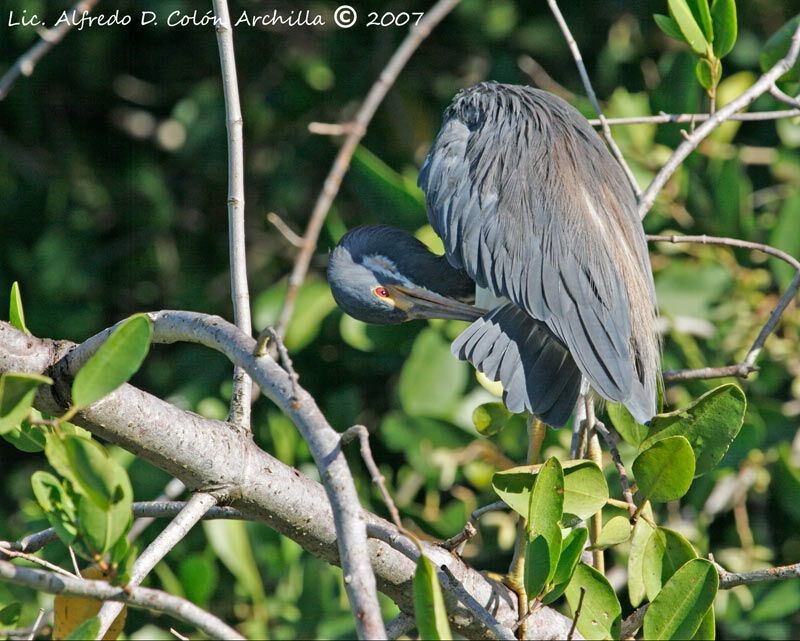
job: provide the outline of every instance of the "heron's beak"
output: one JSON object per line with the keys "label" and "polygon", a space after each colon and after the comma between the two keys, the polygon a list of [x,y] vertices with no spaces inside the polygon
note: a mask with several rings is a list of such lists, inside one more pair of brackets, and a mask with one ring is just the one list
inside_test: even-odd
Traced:
{"label": "heron's beak", "polygon": [[387,287],[397,307],[403,308],[411,319],[439,319],[475,321],[488,311],[435,293],[427,289],[397,285],[387,286]]}

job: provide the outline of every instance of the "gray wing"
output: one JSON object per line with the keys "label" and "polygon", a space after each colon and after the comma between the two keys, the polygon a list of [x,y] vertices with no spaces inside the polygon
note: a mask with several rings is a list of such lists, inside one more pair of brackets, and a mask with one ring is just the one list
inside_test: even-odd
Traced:
{"label": "gray wing", "polygon": [[549,425],[560,427],[567,421],[573,409],[580,391],[581,373],[569,353],[540,322],[533,319],[512,302],[489,312],[473,323],[455,339],[451,347],[452,352],[460,359],[469,361],[492,381],[501,380],[504,390],[504,402],[509,411],[517,413],[527,409]]}
{"label": "gray wing", "polygon": [[[563,100],[536,90],[496,85],[481,85],[459,95],[445,114],[445,122],[420,172],[418,184],[425,192],[430,223],[443,240],[448,260],[497,296],[506,296],[547,327],[564,344],[593,387],[608,400],[627,402],[632,412],[648,421],[654,412],[654,394],[635,367],[631,352],[631,317],[628,293],[617,265],[621,258],[649,272],[649,261],[632,194],[621,171],[583,117]],[[651,282],[645,296],[655,300]],[[616,242],[622,249],[611,249]]]}

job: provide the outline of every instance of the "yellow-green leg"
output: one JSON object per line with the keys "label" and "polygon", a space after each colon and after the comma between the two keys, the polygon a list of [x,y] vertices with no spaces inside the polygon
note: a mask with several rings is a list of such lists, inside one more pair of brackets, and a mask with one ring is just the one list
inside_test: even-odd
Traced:
{"label": "yellow-green leg", "polygon": [[[527,541],[527,524],[526,519],[520,518],[517,529],[517,536],[512,561],[505,582],[518,596],[519,614],[520,619],[528,614],[529,603],[524,584],[525,553]],[[542,445],[546,432],[546,425],[530,414],[527,421],[528,433],[528,445],[527,464],[532,465],[537,463],[540,455]],[[520,637],[525,639],[524,624],[520,629]]]}

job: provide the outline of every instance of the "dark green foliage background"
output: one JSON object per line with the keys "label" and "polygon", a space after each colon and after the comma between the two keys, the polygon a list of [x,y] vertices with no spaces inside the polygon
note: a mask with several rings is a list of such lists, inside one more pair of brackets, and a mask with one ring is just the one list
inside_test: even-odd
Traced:
{"label": "dark green foliage background", "polygon": [[[225,123],[216,39],[210,27],[166,27],[169,11],[206,13],[210,2],[101,1],[95,13],[131,13],[133,26],[75,30],[0,102],[0,293],[19,280],[29,328],[38,336],[79,341],[137,311],[171,308],[231,315],[227,254]],[[490,474],[524,458],[524,427],[519,419],[487,441],[470,429],[470,409],[487,399],[467,366],[451,358],[447,344],[462,325],[437,322],[369,329],[341,318],[323,281],[327,252],[347,228],[380,221],[415,231],[427,222],[414,178],[455,91],[485,79],[530,84],[517,60],[532,56],[557,82],[579,95],[571,101],[590,116],[574,63],[544,3],[464,0],[417,51],[379,108],[326,222],[288,341],[300,379],[338,430],[360,421],[373,432],[373,450],[407,521],[426,535],[445,538],[459,531],[470,511],[494,500]],[[362,19],[349,31],[332,25],[333,2],[267,4],[232,0],[231,15],[304,9],[324,15],[325,27],[237,28],[235,38],[245,133],[248,263],[256,326],[275,319],[295,251],[265,218],[273,211],[301,233],[335,153],[338,140],[308,133],[310,121],[341,122],[349,119],[407,30],[364,26],[368,11],[425,11],[427,2],[353,3]],[[800,561],[800,447],[797,435],[800,406],[799,314],[792,306],[759,359],[762,371],[742,383],[749,402],[744,428],[717,470],[695,482],[687,498],[658,514],[659,522],[682,531],[699,549],[736,571]],[[675,175],[644,222],[648,232],[727,235],[770,243],[800,255],[800,124],[751,123],[710,137]],[[235,547],[236,555],[256,562],[263,594],[197,528],[158,568],[149,584],[185,594],[255,636],[337,638],[354,633],[339,573],[262,525],[247,524],[250,547]],[[697,246],[651,247],[665,334],[664,366],[677,368],[725,365],[742,359],[792,275],[790,269],[749,252]],[[562,3],[608,116],[702,110],[708,107],[695,78],[693,55],[657,30],[651,14],[666,12],[666,2],[599,1]],[[224,419],[231,369],[221,357],[197,346],[155,346],[134,383],[185,408]],[[800,581],[735,589],[716,601],[719,638],[788,638],[800,634]],[[46,526],[30,490],[30,474],[47,466],[42,454],[23,454],[1,440],[0,539],[15,539]],[[741,71],[757,72],[760,47],[798,9],[793,0],[750,0],[739,2],[739,42],[725,62],[724,79]],[[643,186],[681,139],[678,126],[615,128],[614,134]],[[265,449],[313,477],[316,471],[293,426],[262,398],[254,408],[254,432]],[[34,30],[7,26],[7,10],[55,19],[70,3],[39,0],[8,0],[0,12],[0,74],[37,39]],[[483,521],[480,538],[466,549],[470,564],[500,572],[510,559],[511,518],[500,514]],[[156,497],[168,479],[165,474],[117,449],[115,456],[129,468],[137,501]],[[701,382],[667,386],[668,409],[678,408],[719,383]],[[133,610],[125,630],[166,637],[171,622]],[[26,590],[0,583],[0,602],[24,600],[26,621],[34,618],[38,597]],[[352,461],[365,505],[386,512],[353,451]],[[549,432],[545,452],[564,456],[569,434]],[[142,10],[157,11],[160,26],[137,27]],[[175,146],[159,144],[157,128],[179,135]],[[52,545],[45,557],[64,564],[66,552]],[[610,564],[625,567],[624,550],[609,555]],[[769,97],[758,100],[753,109],[779,108]],[[612,492],[618,491],[616,475],[607,467]],[[732,509],[737,490],[747,501]],[[386,616],[397,610],[386,600]],[[635,452],[622,450],[628,464]]]}

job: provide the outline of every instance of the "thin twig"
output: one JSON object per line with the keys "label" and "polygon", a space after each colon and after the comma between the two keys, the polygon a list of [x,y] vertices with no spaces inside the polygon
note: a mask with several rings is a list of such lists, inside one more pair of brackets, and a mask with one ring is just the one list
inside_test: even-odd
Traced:
{"label": "thin twig", "polygon": [[68,549],[75,573],[79,578],[82,578],[82,574],[80,570],[78,561],[73,547],[70,545]]}
{"label": "thin twig", "polygon": [[418,25],[412,28],[369,91],[352,124],[352,129],[348,134],[325,180],[323,188],[316,201],[303,238],[303,247],[297,257],[289,279],[287,293],[276,329],[280,336],[285,336],[293,311],[298,291],[304,280],[325,218],[347,171],[353,154],[375,112],[402,69],[415,50],[437,24],[458,4],[459,0],[439,0],[436,4],[427,12]]}
{"label": "thin twig", "polygon": [[[31,76],[36,65],[55,45],[59,43],[75,24],[74,20],[70,19],[62,22],[55,27],[41,33],[40,40],[16,61],[12,67],[0,79],[0,102],[6,97],[15,81],[21,76]],[[76,13],[81,14],[90,12],[99,0],[82,0],[73,6],[68,12],[74,17]]]}
{"label": "thin twig", "polygon": [[657,195],[677,168],[686,158],[711,132],[737,112],[742,110],[764,93],[768,91],[775,81],[792,67],[800,51],[800,24],[793,35],[789,49],[785,57],[777,62],[748,89],[717,111],[691,133],[688,139],[678,146],[667,161],[658,172],[639,199],[639,214],[642,219],[651,208]]}
{"label": "thin twig", "polygon": [[387,622],[386,627],[388,639],[393,640],[398,638],[401,636],[408,636],[412,631],[416,629],[416,622],[415,617],[402,611],[394,617],[394,618]]}
{"label": "thin twig", "polygon": [[609,428],[599,419],[595,419],[595,429],[603,438],[607,444],[613,461],[617,469],[623,494],[624,499],[631,517],[636,513],[636,507],[626,470],[620,456],[617,446],[618,440],[616,430]]}
{"label": "thin twig", "polygon": [[719,575],[719,589],[730,589],[740,585],[745,585],[757,583],[791,579],[800,577],[800,563],[785,566],[781,566],[756,570],[740,573],[731,573],[715,562]]}
{"label": "thin twig", "polygon": [[747,378],[751,372],[760,371],[760,367],[754,365],[748,366],[742,363],[727,366],[677,370],[669,369],[662,371],[662,377],[665,382],[670,382],[694,380],[702,380],[728,377],[732,376],[742,378]]}
{"label": "thin twig", "polygon": [[4,557],[13,558],[19,558],[38,565],[51,571],[73,577],[78,578],[78,576],[48,561],[24,552],[16,551],[0,544],[0,558]]}
{"label": "thin twig", "polygon": [[[603,466],[602,457],[602,452],[595,428],[596,422],[596,418],[594,408],[594,398],[590,393],[585,397],[586,413],[586,430],[588,446],[588,458],[594,462],[601,470]],[[602,515],[602,511],[599,510],[589,518],[589,534],[592,545],[596,544],[603,526]],[[593,567],[602,574],[605,574],[604,554],[602,549],[596,549],[592,551],[593,563]]]}
{"label": "thin twig", "polygon": [[[177,478],[174,478],[167,483],[162,492],[153,502],[158,503],[168,501],[176,498],[184,492],[186,488],[185,484]],[[137,517],[127,535],[127,540],[129,544],[136,540],[147,528],[153,521],[153,517],[149,516],[143,516],[136,513],[136,503],[134,503],[134,516]]]}
{"label": "thin twig", "polygon": [[508,508],[507,504],[503,501],[496,501],[494,503],[484,506],[473,511],[461,532],[443,542],[439,543],[439,547],[452,551],[460,545],[477,535],[478,531],[477,525],[480,518],[484,515],[490,512],[503,510]]}
{"label": "thin twig", "polygon": [[586,592],[586,588],[581,586],[579,601],[573,617],[573,622],[567,637],[568,641],[571,641],[574,635],[577,626],[577,622],[579,617],[581,613],[583,603]]}
{"label": "thin twig", "polygon": [[338,136],[351,134],[352,133],[358,131],[358,124],[354,122],[344,123],[333,123],[311,122],[308,126],[309,132],[319,135]]}
{"label": "thin twig", "polygon": [[242,635],[216,617],[188,601],[160,590],[138,587],[126,590],[118,586],[113,586],[102,580],[90,580],[67,577],[42,570],[17,566],[9,562],[0,560],[0,579],[32,588],[40,592],[76,596],[105,601],[120,601],[132,606],[145,608],[165,613],[175,617],[202,630],[212,638],[231,639],[245,639]]}
{"label": "thin twig", "polygon": [[289,243],[298,248],[302,247],[303,242],[301,237],[297,234],[274,212],[267,213],[267,219],[281,234]]}
{"label": "thin twig", "polygon": [[585,89],[601,124],[603,137],[623,170],[629,183],[637,198],[641,196],[642,191],[619,148],[614,140],[607,122],[603,114],[595,93],[593,89],[580,52],[576,42],[558,7],[556,0],[547,0],[548,4],[565,39],[575,61]]}
{"label": "thin twig", "polygon": [[[616,118],[606,118],[607,124],[613,126],[645,124],[686,123],[704,122],[710,118],[711,114],[705,113],[691,114],[687,113],[681,114],[669,114],[661,112],[657,115]],[[800,116],[800,109],[782,110],[732,114],[727,120],[732,121],[761,121],[795,117]],[[593,126],[601,126],[600,119],[590,119],[589,123]]]}
{"label": "thin twig", "polygon": [[33,641],[35,638],[39,630],[43,625],[46,612],[45,608],[40,608],[39,612],[30,632],[29,636],[27,637],[29,641]]}
{"label": "thin twig", "polygon": [[[669,236],[647,235],[648,240],[674,243],[685,242],[731,246],[759,251],[778,258],[788,263],[796,270],[796,274],[776,307],[763,327],[741,364],[724,368],[718,368],[725,376],[734,375],[744,378],[755,369],[754,364],[767,338],[777,325],[784,310],[794,298],[800,285],[800,261],[780,250],[764,244],[724,237],[694,236]],[[709,378],[714,376],[693,375],[697,373],[704,374],[715,374],[713,368],[701,370],[686,370],[665,373],[665,379],[672,380],[689,380],[693,378]],[[800,27],[794,39],[800,44]]]}
{"label": "thin twig", "polygon": [[181,640],[182,641],[189,641],[189,637],[183,635],[177,631],[174,627],[170,627],[170,633],[174,635],[176,638]]}
{"label": "thin twig", "polygon": [[780,102],[792,107],[796,110],[796,109],[800,109],[800,100],[788,95],[780,89],[773,83],[769,90],[770,95]]}
{"label": "thin twig", "polygon": [[[247,335],[252,334],[252,326],[247,274],[245,234],[245,212],[243,122],[239,94],[232,29],[227,0],[212,0],[220,59],[226,118],[228,157],[228,192],[227,199],[229,248],[234,324]],[[251,380],[241,368],[234,368],[232,392],[228,420],[240,428],[249,431],[252,390]]]}
{"label": "thin twig", "polygon": [[402,533],[405,530],[402,524],[399,512],[385,484],[385,480],[383,476],[380,472],[374,460],[369,443],[369,432],[365,426],[360,424],[349,427],[343,434],[341,438],[343,445],[349,442],[358,436],[360,443],[360,452],[370,474],[372,480],[378,487],[395,525]]}
{"label": "thin twig", "polygon": [[[217,498],[211,494],[199,492],[193,495],[181,511],[164,529],[149,546],[145,549],[132,566],[129,579],[125,586],[126,591],[138,586],[147,575],[186,535],[210,508],[217,504]],[[108,629],[123,609],[123,603],[108,601],[102,605],[97,615],[100,621],[100,628],[95,639],[103,639]]]}
{"label": "thin twig", "polygon": [[290,378],[292,389],[291,401],[294,408],[298,409],[299,386],[299,376],[293,367],[293,363],[290,357],[283,341],[276,331],[268,325],[260,334],[257,340],[256,347],[254,354],[258,357],[266,356],[269,351],[269,340],[275,345],[284,368],[288,374]]}

